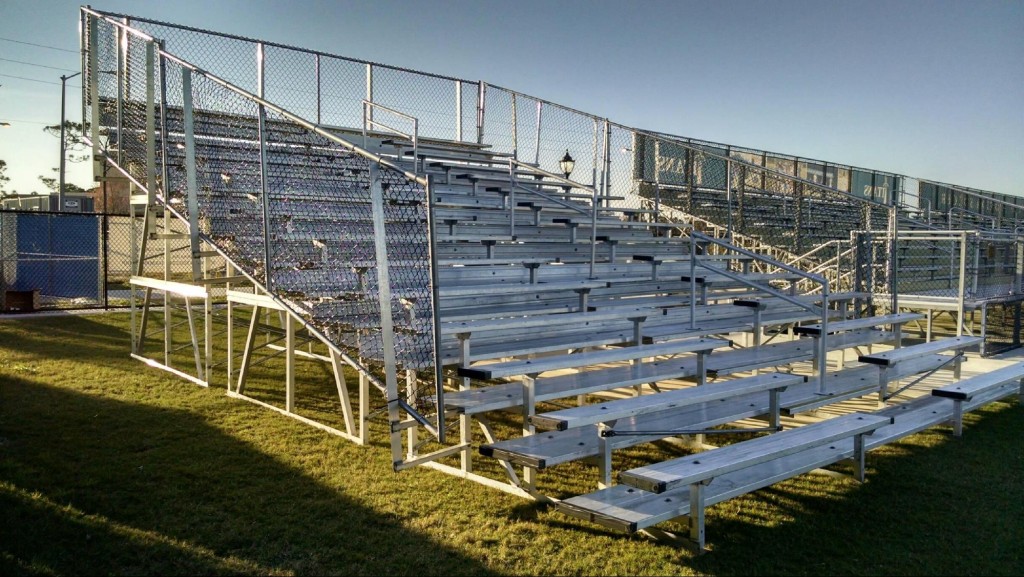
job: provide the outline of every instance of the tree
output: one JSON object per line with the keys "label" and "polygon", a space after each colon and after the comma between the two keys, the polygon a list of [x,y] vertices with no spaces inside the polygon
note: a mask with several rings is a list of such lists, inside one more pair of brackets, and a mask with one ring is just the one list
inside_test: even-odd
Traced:
{"label": "tree", "polygon": [[[46,177],[41,175],[37,178],[50,190],[51,194],[57,194],[59,186],[58,178],[54,177]],[[86,192],[86,189],[69,182],[65,182],[64,189],[65,187],[64,193],[81,193]],[[53,172],[59,172],[59,168],[53,168]]]}
{"label": "tree", "polygon": [[6,185],[11,179],[6,175],[7,164],[5,160],[0,160],[0,197],[7,196]]}
{"label": "tree", "polygon": [[[68,120],[64,122],[64,136],[66,160],[73,163],[85,161],[89,159],[91,155],[87,144],[83,139],[83,127],[82,123],[78,123]],[[59,139],[61,134],[61,124],[43,127],[43,131]]]}

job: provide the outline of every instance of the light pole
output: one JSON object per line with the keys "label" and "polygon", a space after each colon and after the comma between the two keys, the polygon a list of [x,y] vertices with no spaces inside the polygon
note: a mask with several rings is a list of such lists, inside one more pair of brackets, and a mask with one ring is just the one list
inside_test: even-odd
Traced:
{"label": "light pole", "polygon": [[[570,155],[568,149],[567,149],[565,154],[559,162],[559,166],[565,177],[568,180],[574,168],[575,164],[574,159]],[[563,185],[563,188],[567,194],[570,189],[570,185]]]}
{"label": "light pole", "polygon": [[65,90],[66,80],[82,74],[78,72],[69,76],[65,75],[61,76],[62,95],[61,96],[61,113],[60,136],[59,184],[58,185],[58,206],[57,211],[63,212],[64,206],[65,170],[65,156],[66,152],[65,133],[65,103],[66,97]]}

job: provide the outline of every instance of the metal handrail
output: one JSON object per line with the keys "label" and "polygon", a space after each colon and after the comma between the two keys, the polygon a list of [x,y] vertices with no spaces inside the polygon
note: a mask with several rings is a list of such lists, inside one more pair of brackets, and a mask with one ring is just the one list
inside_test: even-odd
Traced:
{"label": "metal handrail", "polygon": [[982,214],[971,211],[965,208],[953,206],[948,210],[948,223],[950,227],[952,227],[952,223],[954,211],[957,211],[966,216],[975,217],[982,219],[991,219],[991,228],[996,229],[997,218],[992,216]]}
{"label": "metal handrail", "polygon": [[[691,264],[690,280],[691,296],[690,302],[691,320],[691,328],[695,328],[696,313],[695,308],[695,270],[698,265],[695,247],[697,239],[713,244],[766,263],[778,268],[816,282],[821,286],[821,336],[818,341],[819,394],[825,394],[825,378],[827,371],[827,343],[828,309],[830,293],[828,279],[823,276],[810,273],[772,259],[691,230],[690,232],[691,244],[690,260]],[[819,309],[810,304],[798,300],[775,289],[751,283],[739,275],[701,262],[700,265],[732,279],[775,296],[813,313],[818,313]]]}
{"label": "metal handrail", "polygon": [[[362,117],[363,123],[362,127],[363,147],[367,148],[367,131],[369,127],[381,128],[404,138],[410,139],[413,144],[413,168],[414,172],[418,172],[418,138],[419,120],[415,117],[363,98],[362,103]],[[412,121],[413,128],[411,134],[407,134],[397,129],[378,121],[373,120],[372,109],[380,109]]]}
{"label": "metal handrail", "polygon": [[788,263],[788,264],[792,265],[805,260],[809,257],[829,247],[847,241],[842,241],[838,239],[834,239],[820,245],[807,252],[804,253],[798,256],[793,260]]}

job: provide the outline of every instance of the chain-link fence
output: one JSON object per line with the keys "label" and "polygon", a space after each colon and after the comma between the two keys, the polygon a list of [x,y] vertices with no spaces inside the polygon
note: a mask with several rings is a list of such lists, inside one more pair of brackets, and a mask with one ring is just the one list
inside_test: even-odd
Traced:
{"label": "chain-link fence", "polygon": [[119,215],[46,212],[0,211],[0,309],[4,312],[28,312],[40,310],[61,310],[118,307],[129,306],[128,280],[131,275],[132,246],[130,217]]}
{"label": "chain-link fence", "polygon": [[[306,322],[306,327],[368,366],[381,365],[389,372],[423,373],[397,399],[422,417],[440,419],[436,409],[435,315],[426,182],[372,155],[246,90],[241,78],[217,78],[162,50],[159,44],[187,44],[191,31],[160,28],[173,35],[159,41],[89,12],[93,49],[89,58],[96,70],[114,69],[116,83],[91,83],[89,100],[101,104],[98,146],[143,189],[160,201],[149,210],[174,213],[174,218],[154,219],[156,230],[142,231],[172,270],[158,270],[158,259],[144,259],[141,273],[171,280],[192,280],[195,251],[186,223],[193,223],[200,242],[208,243],[270,295]],[[296,66],[284,77],[277,72],[312,55],[320,91],[321,56],[255,43],[262,80],[252,91],[266,95],[263,87],[276,84],[278,97],[311,115],[314,103],[304,91],[303,66]],[[451,139],[440,127],[454,124],[466,95],[449,80],[432,77],[424,81],[421,93],[401,97],[422,101],[424,94],[442,94],[451,105],[452,114],[420,122],[427,134]],[[370,66],[368,84],[383,94],[407,72]],[[226,45],[218,57],[244,54],[242,39],[216,37]],[[123,48],[111,52],[97,47],[111,42]],[[180,272],[173,262],[183,256],[187,264]],[[395,96],[382,100],[392,105],[402,100]],[[318,97],[315,114],[324,114]],[[355,108],[362,114],[362,99]]]}

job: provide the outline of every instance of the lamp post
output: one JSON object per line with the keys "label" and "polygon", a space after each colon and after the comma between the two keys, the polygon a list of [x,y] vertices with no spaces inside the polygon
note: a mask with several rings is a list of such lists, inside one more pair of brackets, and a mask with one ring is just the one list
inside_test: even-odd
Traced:
{"label": "lamp post", "polygon": [[[568,148],[565,154],[559,162],[559,166],[565,177],[568,180],[574,168],[575,164],[574,160],[569,153]],[[570,188],[568,185],[563,185],[563,188],[567,194]]]}
{"label": "lamp post", "polygon": [[66,152],[65,133],[65,109],[66,95],[65,90],[66,80],[72,78],[81,74],[81,71],[71,75],[61,75],[61,82],[62,89],[61,102],[60,146],[59,176],[58,193],[58,206],[57,211],[63,212],[64,207],[65,169],[65,156]]}

